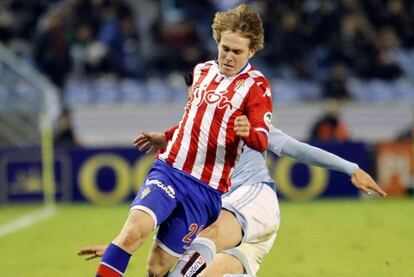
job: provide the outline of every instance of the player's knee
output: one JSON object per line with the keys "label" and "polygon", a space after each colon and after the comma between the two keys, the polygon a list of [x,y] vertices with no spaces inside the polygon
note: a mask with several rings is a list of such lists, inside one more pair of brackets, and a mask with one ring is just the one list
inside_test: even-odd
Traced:
{"label": "player's knee", "polygon": [[149,264],[147,270],[147,276],[150,277],[162,277],[167,276],[168,270],[169,269],[164,268],[162,265],[158,264]]}
{"label": "player's knee", "polygon": [[199,236],[205,238],[209,239],[216,243],[217,239],[219,236],[220,229],[218,228],[220,227],[218,224],[214,223],[211,225],[206,229],[205,229],[201,232],[200,232]]}
{"label": "player's knee", "polygon": [[170,255],[157,245],[155,246],[154,246],[149,255],[148,261],[147,264],[147,268],[148,276],[167,276],[167,275],[169,271],[176,263],[178,258]]}

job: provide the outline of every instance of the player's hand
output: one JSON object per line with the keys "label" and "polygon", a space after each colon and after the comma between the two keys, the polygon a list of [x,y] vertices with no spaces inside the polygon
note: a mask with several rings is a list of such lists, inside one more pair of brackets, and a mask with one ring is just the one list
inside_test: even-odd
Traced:
{"label": "player's hand", "polygon": [[248,116],[243,115],[241,116],[236,117],[234,124],[234,129],[237,135],[241,137],[242,138],[247,138],[249,135],[251,125],[247,117]]}
{"label": "player's hand", "polygon": [[369,195],[370,195],[372,190],[376,192],[382,197],[386,197],[387,193],[382,190],[378,185],[372,178],[370,175],[363,170],[359,168],[352,174],[351,179],[352,183],[359,189],[363,191],[365,193]]}
{"label": "player's hand", "polygon": [[86,260],[90,260],[98,257],[102,257],[104,254],[106,250],[107,246],[105,245],[98,245],[94,246],[90,246],[81,248],[78,252],[78,255],[81,256],[86,256],[85,259]]}
{"label": "player's hand", "polygon": [[146,150],[146,154],[150,153],[155,150],[166,147],[167,143],[166,137],[164,133],[158,132],[144,132],[138,136],[133,142],[135,148],[141,151]]}

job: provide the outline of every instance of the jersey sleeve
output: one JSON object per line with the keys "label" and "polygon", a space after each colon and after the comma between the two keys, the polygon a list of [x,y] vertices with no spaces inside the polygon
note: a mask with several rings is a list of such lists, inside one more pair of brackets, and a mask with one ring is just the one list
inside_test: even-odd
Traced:
{"label": "jersey sleeve", "polygon": [[251,88],[247,97],[246,108],[246,114],[248,118],[251,125],[249,136],[245,140],[246,144],[251,148],[260,152],[266,151],[268,145],[269,126],[271,121],[272,115],[272,103],[270,86],[268,82],[265,78],[257,78]]}
{"label": "jersey sleeve", "polygon": [[277,128],[270,124],[269,127],[269,131],[268,146],[267,150],[268,150],[279,156],[281,156],[284,154],[283,151],[285,145],[289,140],[294,139]]}
{"label": "jersey sleeve", "polygon": [[337,171],[342,172],[350,176],[360,167],[355,163],[353,163],[331,153],[316,147],[310,145],[305,143],[300,142],[290,137],[290,138],[284,145],[282,149],[281,155],[286,155],[291,157],[301,162],[306,164],[318,166]]}
{"label": "jersey sleeve", "polygon": [[359,168],[357,164],[348,161],[338,156],[326,151],[302,142],[298,141],[276,128],[270,125],[269,140],[268,150],[279,156],[288,156],[293,158],[302,163],[321,167],[345,173],[350,176]]}
{"label": "jersey sleeve", "polygon": [[171,140],[176,129],[178,129],[178,125],[176,125],[172,127],[166,131],[164,133],[166,137],[167,142],[168,141]]}
{"label": "jersey sleeve", "polygon": [[[172,140],[172,138],[176,129],[178,129],[179,125],[176,125],[172,127],[164,132],[164,134],[166,138],[167,144],[168,142],[168,141]],[[166,148],[161,148],[156,151],[155,159],[156,158],[158,158],[158,156],[166,151]]]}

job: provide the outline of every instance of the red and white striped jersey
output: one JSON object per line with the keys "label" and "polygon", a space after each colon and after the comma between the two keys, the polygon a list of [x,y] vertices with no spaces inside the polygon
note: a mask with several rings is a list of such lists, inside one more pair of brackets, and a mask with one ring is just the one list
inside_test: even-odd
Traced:
{"label": "red and white striped jersey", "polygon": [[[239,73],[235,76],[227,77],[221,74],[216,61],[209,61],[198,65],[194,68],[194,76],[192,88],[192,93],[189,97],[183,117],[168,144],[164,152],[159,154],[158,158],[178,169],[190,174],[218,191],[227,192],[230,186],[230,177],[241,151],[243,144],[247,143],[254,150],[265,151],[267,145],[268,125],[271,119],[272,105],[270,87],[265,77],[257,70],[249,64]],[[243,141],[234,130],[234,122],[235,118],[242,115],[246,115],[251,125],[250,133],[255,133],[265,145],[258,143],[257,139]]]}

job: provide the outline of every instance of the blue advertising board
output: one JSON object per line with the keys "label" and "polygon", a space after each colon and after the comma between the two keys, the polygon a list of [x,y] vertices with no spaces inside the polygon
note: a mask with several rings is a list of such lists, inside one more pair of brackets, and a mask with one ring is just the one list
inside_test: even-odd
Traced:
{"label": "blue advertising board", "polygon": [[[115,204],[132,199],[141,184],[153,162],[154,158],[130,148],[59,148],[54,151],[55,160],[54,164],[56,188],[56,199],[63,201],[87,201],[99,204]],[[272,177],[276,180],[278,193],[283,198],[295,200],[304,200],[325,197],[359,197],[359,192],[350,182],[349,177],[345,174],[324,169],[301,164],[291,158],[285,157],[279,158],[273,155],[269,155],[268,164]],[[5,150],[0,151],[0,202],[42,199],[41,162],[39,149],[29,149]],[[336,144],[320,144],[316,146],[327,150],[344,158],[358,163],[362,169],[368,170],[368,155],[365,144],[359,143]]]}
{"label": "blue advertising board", "polygon": [[[2,149],[0,152],[0,202],[6,202],[24,200],[35,200],[42,198],[43,192],[42,174],[41,153],[40,148],[26,148],[22,149]],[[73,172],[71,169],[71,159],[70,152],[63,150],[55,150],[54,172],[56,184],[56,196],[57,200],[71,200],[71,195],[72,185],[71,181]]]}

